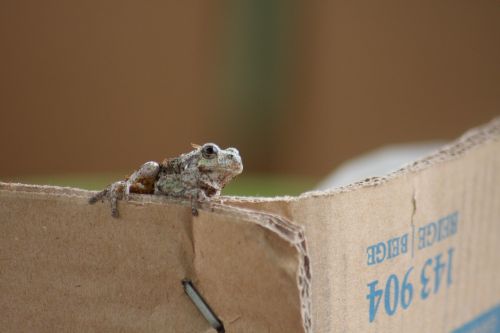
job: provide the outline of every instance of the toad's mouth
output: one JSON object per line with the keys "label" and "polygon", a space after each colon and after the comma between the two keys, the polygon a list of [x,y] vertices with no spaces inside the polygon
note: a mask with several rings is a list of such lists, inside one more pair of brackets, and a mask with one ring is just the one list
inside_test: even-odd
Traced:
{"label": "toad's mouth", "polygon": [[243,166],[241,158],[239,155],[232,154],[228,154],[223,160],[219,162],[220,168],[221,170],[225,170],[235,175],[236,175],[240,174],[243,170]]}
{"label": "toad's mouth", "polygon": [[233,173],[238,174],[240,174],[243,170],[243,165],[241,162],[241,158],[238,157],[230,163],[228,163],[229,165],[228,164],[229,169],[233,171]]}
{"label": "toad's mouth", "polygon": [[243,164],[233,163],[231,164],[227,164],[223,166],[220,166],[217,170],[217,172],[222,173],[227,173],[233,175],[237,175],[243,172]]}

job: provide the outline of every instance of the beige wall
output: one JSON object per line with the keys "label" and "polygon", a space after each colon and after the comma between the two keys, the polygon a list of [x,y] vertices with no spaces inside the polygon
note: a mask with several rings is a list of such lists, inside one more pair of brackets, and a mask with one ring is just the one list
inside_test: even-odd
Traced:
{"label": "beige wall", "polygon": [[[388,142],[453,138],[468,128],[489,120],[500,113],[500,57],[498,1],[398,2],[348,2],[342,1],[280,2],[266,22],[280,21],[267,36],[265,30],[247,34],[248,28],[261,26],[261,11],[247,17],[246,26],[234,18],[249,8],[235,6],[233,2],[189,2],[78,1],[68,2],[8,1],[0,2],[0,150],[1,154],[0,176],[28,174],[107,171],[132,169],[144,161],[177,154],[189,148],[189,142],[217,141],[223,145],[235,145],[242,151],[248,171],[295,173],[320,176],[345,159]],[[250,73],[240,75],[234,68],[233,62],[247,63],[255,59],[251,50],[262,48],[261,57],[274,41],[280,48],[271,55],[279,60],[250,68]],[[253,75],[255,88],[267,83],[262,91],[246,95],[245,83],[238,86],[244,96],[235,100],[232,82],[244,81]],[[281,69],[272,73],[275,79],[269,82],[269,67]]]}
{"label": "beige wall", "polygon": [[494,1],[415,1],[411,2],[391,1],[363,1],[363,3],[350,1],[317,1],[304,7],[302,23],[306,30],[302,36],[300,52],[302,70],[297,75],[293,104],[296,111],[281,137],[288,142],[276,157],[275,166],[288,156],[308,156],[307,166],[303,162],[289,163],[295,170],[302,169],[312,172],[324,172],[344,159],[387,142],[454,138],[470,127],[486,122],[500,113],[500,21],[498,17],[499,4]]}
{"label": "beige wall", "polygon": [[210,114],[201,111],[211,104],[213,77],[210,52],[214,47],[210,7],[204,3],[176,2],[175,6],[166,2],[108,1],[1,1],[0,6],[1,42],[0,83],[0,105],[2,130],[0,134],[0,150],[3,154],[0,174],[125,170],[134,167],[148,159],[163,159],[165,152],[177,153],[189,148],[190,141],[201,142],[209,132],[205,123]]}

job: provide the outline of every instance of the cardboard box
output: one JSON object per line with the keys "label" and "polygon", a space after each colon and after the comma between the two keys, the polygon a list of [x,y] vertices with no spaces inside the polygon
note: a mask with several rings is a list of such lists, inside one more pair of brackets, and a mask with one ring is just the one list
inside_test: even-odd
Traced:
{"label": "cardboard box", "polygon": [[226,197],[201,210],[198,217],[192,217],[188,204],[152,196],[134,196],[131,201],[120,205],[121,219],[110,218],[108,205],[91,206],[86,203],[91,192],[75,189],[9,184],[0,184],[0,325],[2,332],[106,331],[133,332],[216,332],[184,292],[181,280],[190,279],[222,323],[226,332],[500,332],[500,118],[466,134],[462,138],[433,155],[383,178],[375,178],[328,192],[309,192],[298,197],[264,198],[246,198]]}

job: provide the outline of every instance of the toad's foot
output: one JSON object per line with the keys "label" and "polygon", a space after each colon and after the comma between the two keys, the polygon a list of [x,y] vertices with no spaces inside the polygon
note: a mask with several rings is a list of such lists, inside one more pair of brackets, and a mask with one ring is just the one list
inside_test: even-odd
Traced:
{"label": "toad's foot", "polygon": [[191,208],[192,216],[196,216],[195,217],[199,215],[199,212],[196,206],[194,205],[193,204]]}
{"label": "toad's foot", "polygon": [[199,215],[199,213],[198,209],[202,207],[202,205],[210,205],[210,199],[202,190],[196,189],[196,190],[189,194],[189,197],[191,205],[191,211],[193,216],[195,216],[195,217]]}
{"label": "toad's foot", "polygon": [[116,218],[119,217],[118,204],[118,200],[123,199],[128,185],[126,181],[119,181],[112,184],[102,191],[89,198],[89,203],[93,204],[99,201],[104,201],[105,199],[110,201],[111,209],[111,215]]}

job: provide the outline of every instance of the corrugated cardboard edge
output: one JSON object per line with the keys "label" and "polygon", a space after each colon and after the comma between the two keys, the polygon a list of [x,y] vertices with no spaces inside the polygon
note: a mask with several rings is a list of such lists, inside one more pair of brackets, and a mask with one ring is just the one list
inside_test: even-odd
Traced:
{"label": "corrugated cardboard edge", "polygon": [[[299,291],[301,313],[304,331],[308,333],[312,332],[311,285],[311,277],[310,266],[305,236],[303,228],[284,218],[275,214],[266,213],[249,209],[230,206],[218,203],[203,204],[201,208],[222,214],[252,221],[264,228],[274,233],[294,247],[298,253],[299,267],[296,277]],[[63,197],[73,197],[87,199],[96,192],[73,188],[53,186],[20,184],[16,183],[6,183],[0,182],[0,191],[6,191],[25,192],[42,195],[49,195]],[[190,206],[190,202],[149,195],[131,195],[129,203],[138,205],[153,204],[162,205],[166,203]]]}
{"label": "corrugated cardboard edge", "polygon": [[340,193],[354,191],[363,188],[377,186],[404,175],[416,173],[422,171],[440,163],[457,159],[472,150],[476,147],[494,141],[500,140],[500,117],[497,117],[488,123],[479,127],[474,128],[468,131],[456,140],[442,147],[429,155],[404,166],[398,170],[390,173],[385,176],[367,178],[361,181],[328,190],[309,191],[297,196],[258,197],[228,196],[221,197],[220,201],[230,204],[232,203],[245,202],[249,203],[254,202],[274,202],[278,201],[283,202],[297,201],[308,198],[317,197],[332,196]]}
{"label": "corrugated cardboard edge", "polygon": [[273,232],[296,248],[299,256],[299,269],[297,273],[297,285],[299,289],[299,293],[302,319],[305,333],[312,333],[312,311],[311,288],[311,275],[310,262],[307,249],[305,234],[302,227],[293,223],[287,219],[277,215],[248,209],[242,209],[220,204],[213,204],[211,210],[240,218],[244,217],[254,221],[263,227]]}

